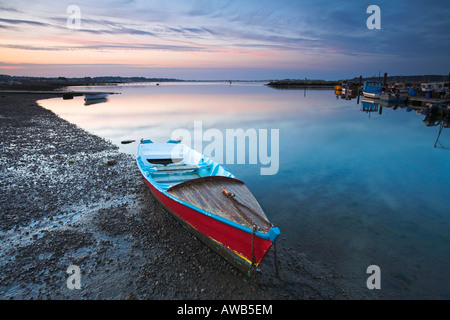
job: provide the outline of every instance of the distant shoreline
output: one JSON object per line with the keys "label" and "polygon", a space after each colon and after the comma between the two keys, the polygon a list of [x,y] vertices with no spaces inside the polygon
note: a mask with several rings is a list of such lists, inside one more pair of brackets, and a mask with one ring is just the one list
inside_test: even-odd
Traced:
{"label": "distant shoreline", "polygon": [[277,88],[283,87],[284,88],[332,88],[337,85],[341,83],[341,81],[334,81],[314,80],[280,80],[276,81],[272,81],[265,85],[272,87]]}
{"label": "distant shoreline", "polygon": [[[278,87],[301,88],[333,88],[337,85],[341,85],[345,81],[350,81],[354,83],[360,83],[361,86],[365,81],[370,80],[376,80],[383,81],[383,76],[379,77],[368,77],[362,78],[356,77],[352,79],[345,79],[333,81],[321,80],[311,80],[307,79],[301,80],[296,79],[296,80],[289,79],[272,81],[266,85],[277,88]],[[393,84],[397,82],[402,82],[408,85],[418,85],[422,82],[445,82],[448,87],[449,79],[449,75],[419,75],[415,76],[387,76],[385,81],[389,84]]]}
{"label": "distant shoreline", "polygon": [[[266,80],[184,80],[165,78],[122,77],[66,78],[62,77],[56,78],[30,77],[14,77],[6,75],[0,75],[0,94],[4,95],[13,94],[56,94],[66,99],[71,99],[75,96],[83,95],[87,92],[77,90],[73,91],[66,88],[73,87],[117,86],[123,84],[155,83],[158,85],[165,82],[194,83],[208,82],[213,83],[229,83],[230,85],[242,82],[250,83],[255,82],[259,82],[268,87],[279,90],[297,90],[301,89],[328,90],[332,90],[338,85],[342,85],[344,81],[352,82],[361,88],[365,80],[375,80],[384,81],[383,77],[355,78],[347,80],[324,80],[302,79]],[[403,83],[409,87],[413,86],[420,87],[421,82],[444,82],[446,87],[450,86],[448,80],[449,76],[441,75],[422,75],[418,76],[390,76],[386,77],[386,81],[387,85],[393,85],[397,83]],[[113,94],[116,92],[95,92],[99,94]],[[88,91],[91,95],[94,92]]]}
{"label": "distant shoreline", "polygon": [[[127,84],[149,82],[163,83],[166,82],[230,82],[230,84],[237,82],[265,82],[267,86],[276,87],[293,87],[301,88],[305,87],[312,88],[332,88],[336,85],[340,84],[344,81],[360,82],[362,83],[367,80],[383,80],[383,75],[367,77],[344,78],[337,80],[307,79],[283,79],[241,80],[233,79],[211,80],[185,80],[173,78],[157,78],[135,77],[108,76],[90,77],[75,77],[71,78],[61,77],[46,77],[14,76],[0,74],[0,90],[19,90],[42,91],[61,90],[62,88],[76,86],[103,86],[107,85],[112,86],[122,84]],[[402,82],[408,84],[417,84],[421,82],[444,82],[449,83],[449,74],[445,75],[415,75],[405,76],[397,75],[385,77],[388,83]]]}

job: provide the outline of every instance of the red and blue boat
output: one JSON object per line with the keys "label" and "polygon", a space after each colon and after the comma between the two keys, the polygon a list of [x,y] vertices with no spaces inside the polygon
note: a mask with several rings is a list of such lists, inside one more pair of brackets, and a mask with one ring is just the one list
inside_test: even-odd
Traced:
{"label": "red and blue boat", "polygon": [[280,234],[280,230],[271,223],[254,197],[245,184],[224,167],[211,159],[179,142],[171,140],[166,143],[154,143],[150,140],[142,140],[138,147],[136,160],[140,171],[146,183],[154,195],[173,215],[181,223],[198,238],[238,268],[249,274],[259,270],[260,264]]}

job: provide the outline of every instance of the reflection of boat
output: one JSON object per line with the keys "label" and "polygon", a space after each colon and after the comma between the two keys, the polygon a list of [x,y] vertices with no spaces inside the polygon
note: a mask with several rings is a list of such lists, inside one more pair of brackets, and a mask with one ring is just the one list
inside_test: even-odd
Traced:
{"label": "reflection of boat", "polygon": [[[406,108],[406,106],[405,102],[399,102],[385,101],[380,99],[379,102],[380,107],[391,108],[395,110],[399,108]],[[413,109],[411,108],[412,109],[408,111],[410,111]]]}
{"label": "reflection of boat", "polygon": [[422,111],[422,114],[425,114],[425,118],[423,121],[425,125],[429,127],[436,126],[440,127],[437,138],[433,147],[448,150],[450,150],[450,148],[443,146],[439,139],[442,132],[444,128],[450,128],[450,100],[445,100],[447,101],[443,101],[431,103],[428,104],[426,110]]}
{"label": "reflection of boat", "polygon": [[426,126],[436,126],[442,123],[445,124],[444,128],[448,128],[449,124],[450,112],[450,101],[439,102],[431,103],[427,104],[426,110],[422,111],[426,116],[423,121]]}
{"label": "reflection of boat", "polygon": [[444,107],[443,114],[443,127],[445,128],[449,128],[450,126],[450,103],[446,106],[448,107]]}
{"label": "reflection of boat", "polygon": [[85,99],[85,103],[84,104],[85,106],[101,103],[103,103],[109,101],[105,98],[101,98],[99,99]]}
{"label": "reflection of boat", "polygon": [[364,96],[370,98],[375,98],[375,99],[379,98],[382,91],[381,90],[382,83],[380,81],[370,80],[371,81],[366,81],[364,82],[363,93]]}
{"label": "reflection of boat", "polygon": [[385,93],[381,93],[379,99],[382,101],[386,101],[394,103],[403,103],[406,101],[407,97],[408,96],[398,93],[389,93],[383,92]]}
{"label": "reflection of boat", "polygon": [[356,92],[352,92],[354,93],[349,94],[351,93],[347,94],[341,94],[341,99],[349,100],[353,99],[357,97],[359,97]]}
{"label": "reflection of boat", "polygon": [[334,89],[334,92],[336,96],[338,96],[342,94],[342,87],[340,85],[336,85]]}
{"label": "reflection of boat", "polygon": [[137,164],[146,183],[157,198],[187,229],[237,267],[249,273],[253,272],[257,268],[280,233],[279,229],[270,223],[257,201],[242,181],[236,179],[234,175],[217,163],[200,153],[172,140],[167,143],[154,143],[149,140],[145,140],[140,143],[137,153]]}
{"label": "reflection of boat", "polygon": [[377,99],[373,99],[363,98],[361,102],[361,111],[367,112],[371,112],[378,111],[379,104],[379,100]]}
{"label": "reflection of boat", "polygon": [[63,93],[63,100],[70,100],[74,98],[74,95],[71,93]]}
{"label": "reflection of boat", "polygon": [[85,106],[95,104],[107,102],[106,96],[107,98],[108,94],[106,93],[98,93],[86,94],[86,93],[84,94],[85,98]]}

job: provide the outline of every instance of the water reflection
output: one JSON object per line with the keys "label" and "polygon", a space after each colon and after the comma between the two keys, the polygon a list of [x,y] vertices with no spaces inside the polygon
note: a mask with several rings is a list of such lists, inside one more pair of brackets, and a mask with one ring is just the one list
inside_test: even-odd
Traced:
{"label": "water reflection", "polygon": [[393,110],[403,109],[407,112],[416,111],[416,114],[425,115],[425,118],[421,121],[428,127],[434,127],[439,126],[439,130],[437,138],[434,144],[434,147],[449,150],[449,148],[443,146],[439,139],[444,128],[450,128],[450,103],[446,101],[430,103],[425,107],[421,107],[407,106],[404,100],[394,101],[390,101],[375,99],[363,98],[361,102],[361,111],[368,113],[370,119],[370,114],[374,112],[380,115],[383,113],[383,108],[389,108]]}
{"label": "water reflection", "polygon": [[444,128],[450,128],[450,102],[448,105],[436,103],[430,105],[424,110],[420,113],[425,115],[425,119],[423,121],[426,126],[430,127],[435,126],[439,126],[439,130],[438,135],[435,142],[434,147],[447,150],[450,150],[450,148],[443,145],[439,140],[442,132]]}
{"label": "water reflection", "polygon": [[[450,225],[448,187],[450,172],[449,153],[437,149],[442,145],[447,146],[450,141],[444,129],[449,127],[448,113],[427,112],[425,108],[412,108],[403,104],[391,104],[380,101],[360,101],[353,95],[334,97],[333,90],[299,90],[274,90],[261,84],[219,84],[169,84],[113,87],[107,89],[123,93],[108,97],[108,102],[85,108],[83,98],[76,97],[72,100],[53,99],[39,102],[65,119],[118,145],[125,152],[135,154],[137,142],[121,146],[120,141],[147,138],[160,142],[167,141],[173,131],[178,128],[193,129],[195,121],[202,121],[203,129],[215,128],[221,131],[230,128],[280,129],[279,163],[279,172],[271,177],[258,174],[260,167],[248,164],[225,166],[244,180],[273,222],[281,229],[286,240],[292,248],[316,261],[327,263],[338,274],[346,275],[344,279],[366,291],[366,267],[372,264],[378,264],[382,270],[383,292],[387,297],[440,298],[450,297],[450,279],[447,275],[450,262]],[[440,129],[440,138],[436,141],[436,132],[422,122],[426,118],[426,122]],[[373,115],[369,122],[366,112]],[[430,146],[435,142],[436,148]]]}
{"label": "water reflection", "polygon": [[424,122],[426,126],[442,126],[443,128],[447,128],[449,127],[450,115],[450,103],[448,106],[435,104],[430,104],[432,105],[426,107],[426,109],[421,111],[421,114],[423,114],[427,117],[422,121]]}
{"label": "water reflection", "polygon": [[363,98],[363,100],[361,102],[361,111],[366,112],[369,114],[369,118],[371,112],[378,112],[380,109],[379,114],[383,113],[382,112],[382,108],[383,107],[379,108],[379,100],[377,99]]}
{"label": "water reflection", "polygon": [[106,98],[99,98],[97,99],[85,99],[84,105],[87,106],[95,104],[104,103],[108,101],[108,99]]}
{"label": "water reflection", "polygon": [[380,100],[378,103],[379,103],[380,107],[388,108],[392,108],[393,110],[397,110],[398,108],[403,109],[407,108],[408,109],[406,109],[408,112],[412,110],[412,108],[408,108],[403,100],[403,102],[393,102]]}
{"label": "water reflection", "polygon": [[[86,99],[84,104],[96,107],[80,109],[80,98],[76,97],[72,100],[50,99],[43,104],[65,119],[78,124],[89,131],[109,139],[125,152],[134,154],[136,145],[121,146],[119,141],[133,139],[150,138],[154,141],[167,141],[173,131],[180,128],[192,129],[195,121],[202,120],[204,129],[213,128],[224,130],[228,128],[251,128],[270,127],[270,123],[290,112],[295,112],[294,108],[305,107],[298,103],[292,103],[293,95],[287,94],[287,97],[277,100],[273,97],[280,94],[265,87],[261,84],[252,83],[241,85],[235,82],[231,87],[228,83],[220,84],[203,83],[191,84],[180,83],[175,85],[165,83],[160,85],[117,86],[103,89],[123,93],[109,96],[108,100],[102,99]],[[253,88],[256,94],[248,94],[248,88]],[[89,90],[88,86],[76,89],[82,91]],[[93,88],[98,91],[99,87]]]}
{"label": "water reflection", "polygon": [[339,99],[348,100],[357,99],[357,103],[359,104],[360,96],[359,91],[355,89],[347,89],[349,90],[341,89],[342,90],[335,89],[336,100],[337,99],[341,98]]}
{"label": "water reflection", "polygon": [[404,102],[395,102],[385,101],[378,99],[373,99],[364,97],[361,102],[361,111],[371,114],[369,113],[373,112],[377,112],[380,116],[383,112],[383,108],[389,108],[393,110],[402,109],[406,109],[407,113],[413,110],[412,108],[408,108]]}

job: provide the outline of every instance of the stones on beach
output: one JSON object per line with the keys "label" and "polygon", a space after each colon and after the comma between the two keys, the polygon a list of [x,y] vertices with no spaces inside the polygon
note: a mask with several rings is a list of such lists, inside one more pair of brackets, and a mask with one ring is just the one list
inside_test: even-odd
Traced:
{"label": "stones on beach", "polygon": [[117,164],[117,161],[115,160],[107,160],[106,163],[107,166],[113,166]]}

